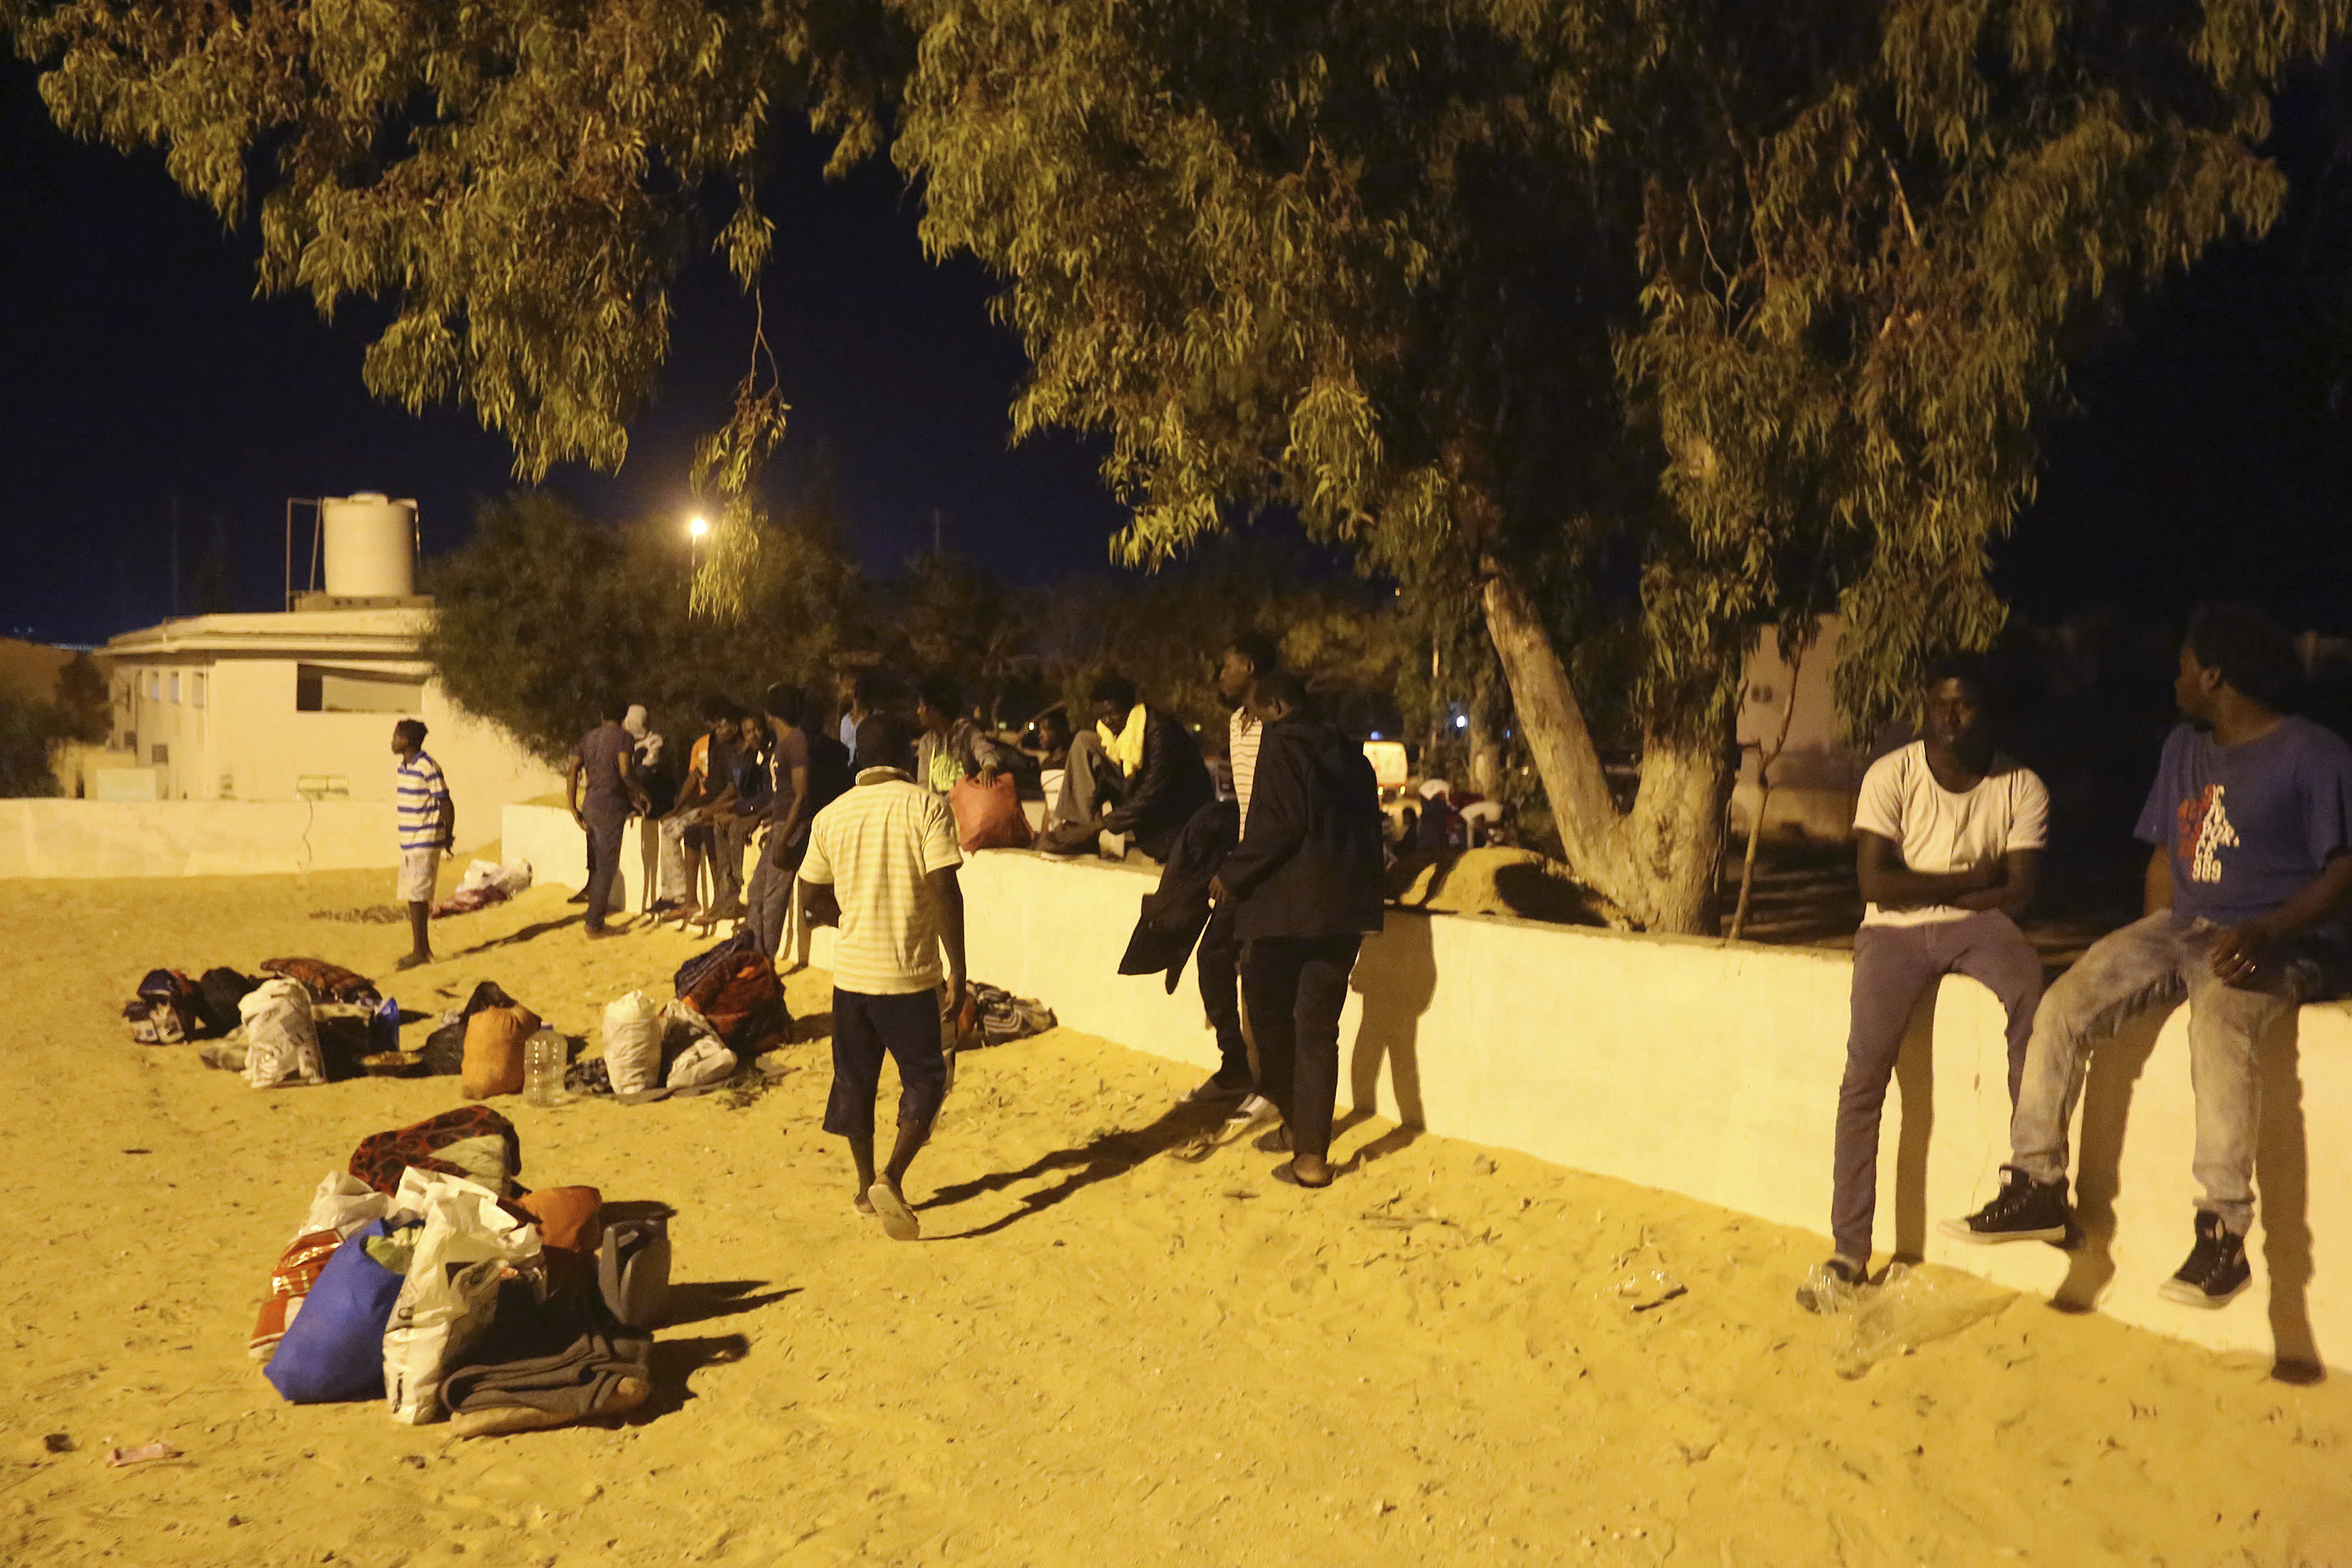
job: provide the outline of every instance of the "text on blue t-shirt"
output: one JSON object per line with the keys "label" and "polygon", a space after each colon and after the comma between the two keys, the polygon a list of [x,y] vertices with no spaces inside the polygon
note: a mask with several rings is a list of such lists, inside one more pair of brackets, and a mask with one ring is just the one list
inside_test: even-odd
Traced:
{"label": "text on blue t-shirt", "polygon": [[2261,737],[2229,746],[2218,745],[2210,733],[2182,723],[2167,738],[2156,780],[2135,831],[2142,841],[2168,849],[2176,912],[2230,926],[2273,910],[2319,873],[2332,856],[2352,849],[2352,746],[2315,721],[2289,715]]}

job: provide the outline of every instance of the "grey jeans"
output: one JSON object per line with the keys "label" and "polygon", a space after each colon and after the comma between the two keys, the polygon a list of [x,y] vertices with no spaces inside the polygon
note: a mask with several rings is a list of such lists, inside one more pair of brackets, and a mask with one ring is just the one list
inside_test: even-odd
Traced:
{"label": "grey jeans", "polygon": [[1991,991],[2006,1011],[2009,1089],[2014,1102],[2042,985],[2042,960],[2008,915],[1988,910],[1960,919],[1914,925],[1865,925],[1855,935],[1847,1063],[1840,1090],[1834,1153],[1832,1233],[1837,1255],[1865,1265],[1871,1257],[1875,1209],[1881,1121],[1886,1093],[1913,1008],[1921,993],[1943,974],[1958,973],[1977,980]]}
{"label": "grey jeans", "polygon": [[2313,941],[2282,944],[2246,986],[2227,985],[2211,973],[2207,957],[2221,928],[2168,910],[2151,914],[2101,939],[2051,988],[2037,1016],[2011,1125],[2012,1164],[2039,1183],[2063,1180],[2068,1165],[2067,1131],[2084,1086],[2089,1049],[2139,1012],[2189,1001],[2189,1043],[2196,1121],[2192,1173],[2204,1190],[2200,1209],[2215,1214],[2233,1235],[2244,1236],[2253,1216],[2252,1179],[2260,1108],[2257,1053],[2263,1036],[2290,1009],[2326,994],[2340,977],[2340,955]]}
{"label": "grey jeans", "polygon": [[764,841],[759,848],[747,895],[748,921],[761,952],[772,959],[784,957],[793,963],[806,963],[807,932],[798,914],[797,878],[801,854],[793,852],[789,865],[778,867]]}

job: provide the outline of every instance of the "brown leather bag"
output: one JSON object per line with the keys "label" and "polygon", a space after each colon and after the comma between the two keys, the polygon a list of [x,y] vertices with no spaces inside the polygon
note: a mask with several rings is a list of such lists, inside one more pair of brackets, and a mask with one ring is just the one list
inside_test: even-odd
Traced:
{"label": "brown leather bag", "polygon": [[527,1040],[540,1026],[541,1019],[527,1007],[518,1006],[484,1008],[467,1019],[460,1087],[465,1099],[471,1100],[520,1092],[524,1084]]}

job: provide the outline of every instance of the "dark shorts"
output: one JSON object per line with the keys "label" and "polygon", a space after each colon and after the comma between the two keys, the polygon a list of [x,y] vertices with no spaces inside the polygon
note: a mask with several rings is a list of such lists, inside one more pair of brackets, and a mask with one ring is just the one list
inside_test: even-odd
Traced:
{"label": "dark shorts", "polygon": [[871,1138],[874,1129],[874,1106],[885,1055],[896,1063],[901,1085],[898,1119],[901,1125],[928,1125],[939,1112],[947,1085],[947,1063],[941,1049],[940,999],[937,990],[880,996],[837,990],[834,992],[833,1031],[834,1078],[823,1125],[829,1134]]}

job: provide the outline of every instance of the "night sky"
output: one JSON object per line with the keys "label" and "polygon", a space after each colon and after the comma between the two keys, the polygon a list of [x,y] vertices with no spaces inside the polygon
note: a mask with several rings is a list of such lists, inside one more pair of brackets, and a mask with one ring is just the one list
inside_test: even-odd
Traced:
{"label": "night sky", "polygon": [[[284,570],[284,500],[369,489],[417,498],[428,555],[463,541],[477,500],[515,489],[509,448],[452,405],[416,417],[369,396],[359,376],[367,334],[356,319],[324,326],[305,297],[254,298],[255,235],[226,235],[208,210],[177,192],[152,154],[132,158],[68,139],[47,120],[28,67],[0,65],[0,513],[11,569],[0,574],[0,633],[82,643],[156,621],[169,608],[171,498],[180,500],[182,603],[193,607],[195,563],[216,524],[227,532],[239,608],[276,608]],[[1009,447],[1008,405],[1024,363],[1015,342],[986,317],[987,280],[974,265],[935,267],[922,258],[902,182],[884,166],[828,184],[814,141],[776,180],[777,256],[765,282],[768,332],[793,414],[772,482],[786,500],[822,447],[839,473],[853,549],[868,569],[886,573],[929,542],[936,508],[946,543],[1024,581],[1099,565],[1122,514],[1102,490],[1090,450],[1064,437]],[[633,426],[630,457],[615,476],[568,466],[551,475],[551,488],[599,519],[688,514],[694,437],[723,420],[748,355],[752,307],[714,257],[682,280],[663,393]]]}
{"label": "night sky", "polygon": [[[198,563],[216,534],[226,542],[238,608],[274,608],[281,582],[285,498],[375,489],[419,499],[428,554],[462,541],[476,501],[513,489],[509,449],[455,406],[415,417],[368,396],[359,379],[365,323],[321,324],[304,298],[254,299],[252,234],[231,235],[169,183],[158,160],[73,142],[51,125],[23,64],[0,64],[0,506],[10,569],[0,574],[0,633],[84,643],[157,620],[172,606],[170,519],[178,498],[181,605],[194,607]],[[2284,114],[2280,153],[2299,180],[2291,220],[2262,246],[2230,246],[2129,312],[2076,376],[2084,412],[2049,426],[2040,496],[1997,561],[1997,584],[2024,616],[2046,623],[2096,604],[2170,620],[2205,595],[2251,596],[2294,626],[2352,632],[2352,407],[2345,390],[2352,308],[2351,174],[2322,186],[2337,126],[2315,98]],[[1101,490],[1087,447],[1065,437],[1009,449],[1006,405],[1023,368],[1017,345],[986,317],[987,281],[972,265],[930,266],[917,247],[913,200],[886,166],[827,184],[812,142],[771,184],[780,242],[766,288],[770,335],[794,413],[772,485],[788,499],[822,449],[838,470],[852,548],[869,571],[887,572],[929,540],[936,508],[949,544],[1019,581],[1100,565],[1120,513]],[[688,514],[691,441],[723,417],[747,352],[751,306],[713,258],[683,279],[665,390],[635,426],[630,459],[617,476],[560,468],[551,488],[600,519]]]}

